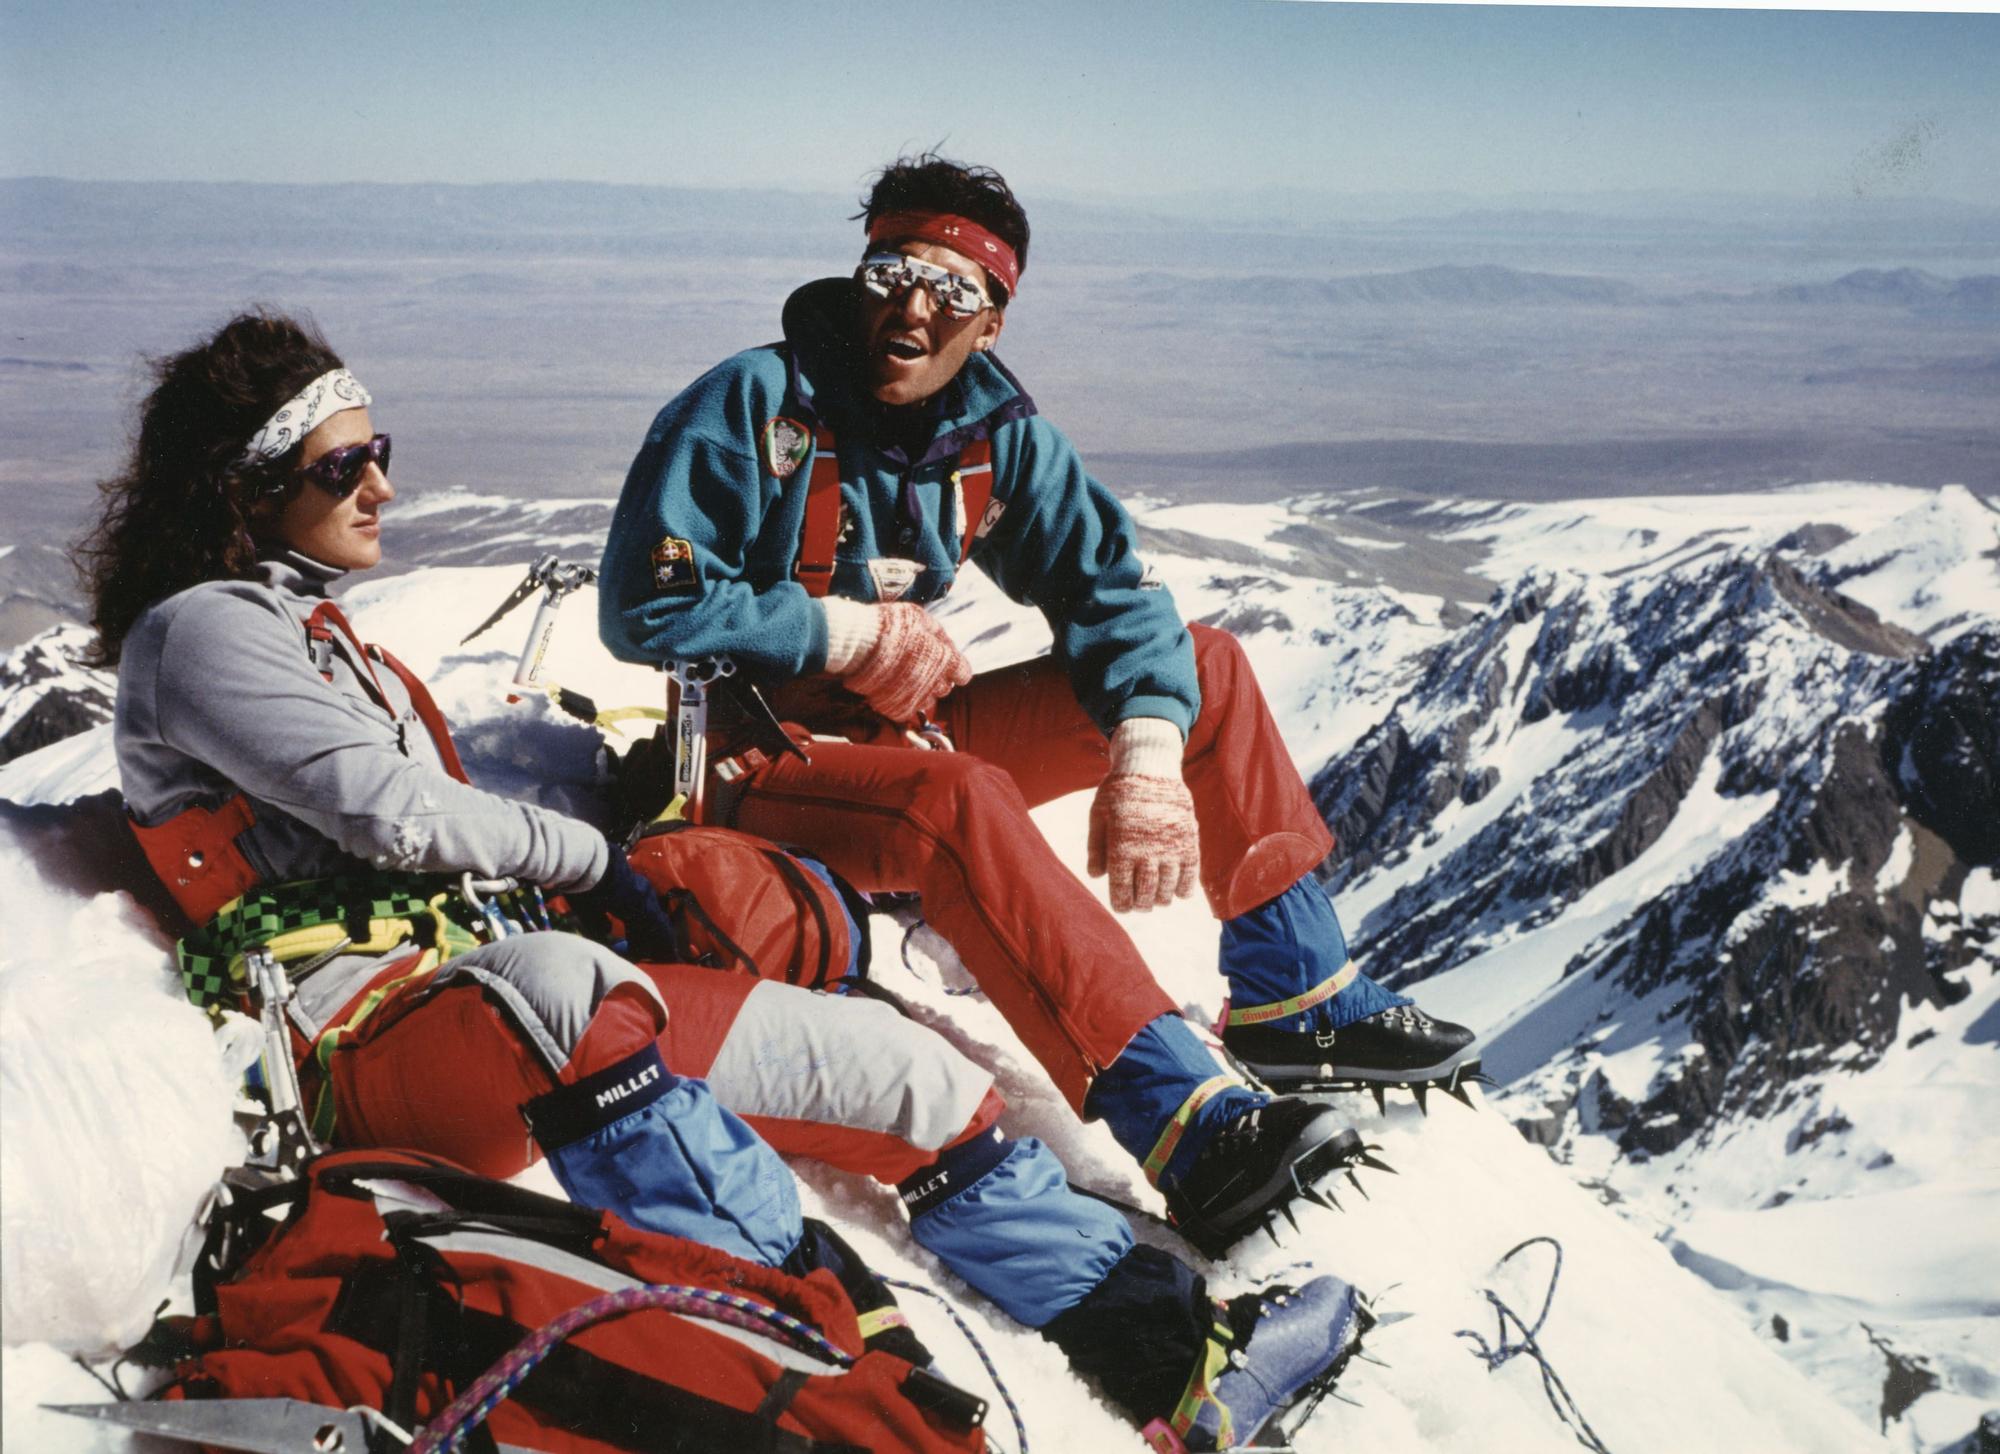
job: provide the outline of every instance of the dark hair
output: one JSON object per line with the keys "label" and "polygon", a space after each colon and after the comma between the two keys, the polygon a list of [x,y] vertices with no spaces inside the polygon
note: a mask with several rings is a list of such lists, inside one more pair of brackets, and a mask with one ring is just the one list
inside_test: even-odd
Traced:
{"label": "dark hair", "polygon": [[[1013,249],[1022,271],[1026,267],[1031,232],[1025,212],[1001,174],[992,168],[968,166],[929,151],[913,157],[901,157],[876,175],[856,217],[871,227],[883,215],[906,211],[949,213],[963,216],[983,226]],[[1008,299],[1006,287],[988,274],[997,305],[1004,308]]]}
{"label": "dark hair", "polygon": [[247,442],[278,409],[320,375],[343,364],[312,324],[260,309],[231,318],[213,337],[181,353],[149,362],[157,383],[142,405],[129,463],[120,474],[99,484],[105,510],[96,527],[76,546],[72,557],[85,579],[98,638],[92,657],[97,665],[116,666],[129,629],[149,606],[201,581],[246,577],[258,555],[251,524],[258,499],[297,489],[296,467],[300,444],[275,460],[242,461]]}

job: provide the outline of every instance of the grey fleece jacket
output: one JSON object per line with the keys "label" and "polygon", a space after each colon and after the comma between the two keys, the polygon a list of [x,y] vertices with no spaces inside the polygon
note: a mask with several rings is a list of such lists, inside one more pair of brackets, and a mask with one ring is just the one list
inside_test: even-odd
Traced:
{"label": "grey fleece jacket", "polygon": [[[123,649],[113,729],[126,804],[142,824],[153,826],[189,805],[216,806],[241,789],[257,820],[239,842],[252,865],[270,881],[317,877],[365,866],[509,876],[563,891],[595,885],[607,867],[607,845],[598,830],[560,814],[478,790],[450,778],[396,675],[378,665],[372,677],[338,631],[330,683],[314,667],[304,621],[340,573],[295,553],[261,563],[259,580],[204,582],[153,606],[130,630]],[[388,698],[387,706],[373,694],[377,678]]]}

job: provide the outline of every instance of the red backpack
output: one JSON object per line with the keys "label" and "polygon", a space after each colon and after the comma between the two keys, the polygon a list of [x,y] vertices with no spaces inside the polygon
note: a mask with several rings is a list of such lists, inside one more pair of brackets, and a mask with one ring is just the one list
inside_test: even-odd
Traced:
{"label": "red backpack", "polygon": [[677,959],[817,989],[867,966],[866,907],[804,861],[771,841],[733,829],[674,820],[651,825],[629,851],[629,863],[654,886],[682,941]]}
{"label": "red backpack", "polygon": [[378,1409],[398,1425],[474,1451],[506,1444],[556,1454],[697,1450],[803,1454],[880,1449],[969,1454],[984,1450],[984,1403],[890,1352],[865,1348],[853,1301],[829,1270],[798,1278],[682,1239],[633,1229],[619,1220],[405,1151],[357,1150],[325,1154],[298,1180],[243,1194],[216,1213],[196,1279],[197,1318],[156,1329],[148,1344],[182,1354],[168,1398],[291,1398],[331,1407]]}

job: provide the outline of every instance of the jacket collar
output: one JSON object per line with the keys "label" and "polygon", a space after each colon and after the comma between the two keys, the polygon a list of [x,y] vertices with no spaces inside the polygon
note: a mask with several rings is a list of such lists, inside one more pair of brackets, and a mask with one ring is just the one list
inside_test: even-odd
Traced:
{"label": "jacket collar", "polygon": [[303,596],[325,598],[330,585],[348,572],[291,549],[281,549],[260,558],[253,568],[252,578]]}

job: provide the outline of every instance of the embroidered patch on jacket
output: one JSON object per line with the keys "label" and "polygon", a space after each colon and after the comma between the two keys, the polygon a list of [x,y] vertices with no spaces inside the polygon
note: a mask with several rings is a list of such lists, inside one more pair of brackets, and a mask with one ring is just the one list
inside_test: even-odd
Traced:
{"label": "embroidered patch on jacket", "polygon": [[654,583],[659,591],[670,594],[691,594],[700,590],[691,543],[683,538],[665,536],[651,551]]}
{"label": "embroidered patch on jacket", "polygon": [[763,441],[765,460],[771,471],[780,479],[789,478],[805,460],[810,450],[811,436],[803,424],[782,416],[775,416],[764,426]]}
{"label": "embroidered patch on jacket", "polygon": [[991,500],[987,505],[974,535],[974,540],[982,540],[991,532],[1006,510],[1006,503],[998,500]]}
{"label": "embroidered patch on jacket", "polygon": [[912,560],[897,558],[873,558],[866,563],[881,602],[894,602],[900,600],[926,568],[923,564]]}

